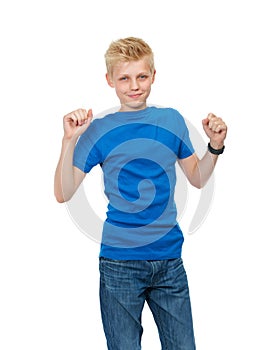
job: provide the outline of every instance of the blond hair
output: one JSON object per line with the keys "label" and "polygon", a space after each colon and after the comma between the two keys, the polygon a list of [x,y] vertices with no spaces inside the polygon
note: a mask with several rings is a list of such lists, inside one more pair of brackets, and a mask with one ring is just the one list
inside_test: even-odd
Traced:
{"label": "blond hair", "polygon": [[108,49],[105,54],[105,58],[107,70],[108,74],[112,74],[113,69],[114,65],[120,62],[124,62],[133,61],[139,60],[147,56],[149,60],[150,70],[152,74],[155,70],[154,65],[154,56],[151,48],[146,42],[139,38],[131,37],[127,37],[129,38],[120,39],[111,43]]}

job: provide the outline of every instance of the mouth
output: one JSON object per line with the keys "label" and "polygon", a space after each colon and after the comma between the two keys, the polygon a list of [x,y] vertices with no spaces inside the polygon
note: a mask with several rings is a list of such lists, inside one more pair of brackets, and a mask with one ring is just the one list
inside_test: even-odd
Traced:
{"label": "mouth", "polygon": [[141,97],[142,95],[142,93],[138,94],[139,93],[135,94],[131,94],[127,96],[132,99],[137,99]]}

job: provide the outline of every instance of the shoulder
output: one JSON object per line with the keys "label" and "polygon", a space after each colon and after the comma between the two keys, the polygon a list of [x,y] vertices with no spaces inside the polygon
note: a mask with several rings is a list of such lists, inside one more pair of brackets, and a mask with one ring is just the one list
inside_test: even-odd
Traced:
{"label": "shoulder", "polygon": [[80,137],[82,137],[89,140],[93,140],[93,142],[101,138],[110,131],[119,126],[120,126],[117,119],[115,117],[116,112],[112,114],[109,114],[97,116],[93,119],[90,125],[83,135]]}
{"label": "shoulder", "polygon": [[151,112],[154,114],[156,114],[165,118],[173,118],[177,120],[180,119],[180,120],[184,120],[184,118],[179,111],[171,107],[159,107],[153,106],[149,108],[151,108]]}
{"label": "shoulder", "polygon": [[179,128],[183,128],[187,126],[186,125],[185,119],[181,113],[177,110],[173,108],[169,107],[151,107],[151,111],[153,114],[154,118],[156,118],[158,122],[159,125],[168,128],[175,130]]}

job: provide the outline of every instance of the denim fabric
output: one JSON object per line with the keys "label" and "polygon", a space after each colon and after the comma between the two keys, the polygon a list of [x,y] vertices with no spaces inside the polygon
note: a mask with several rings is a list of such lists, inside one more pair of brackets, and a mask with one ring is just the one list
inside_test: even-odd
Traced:
{"label": "denim fabric", "polygon": [[141,323],[141,317],[143,308],[145,301],[148,303],[158,328],[162,350],[195,350],[195,345],[189,291],[186,273],[181,258],[168,260],[135,261],[131,260],[113,260],[105,258],[100,258],[100,302],[103,325],[109,350],[137,350],[141,349],[141,338],[143,331]]}

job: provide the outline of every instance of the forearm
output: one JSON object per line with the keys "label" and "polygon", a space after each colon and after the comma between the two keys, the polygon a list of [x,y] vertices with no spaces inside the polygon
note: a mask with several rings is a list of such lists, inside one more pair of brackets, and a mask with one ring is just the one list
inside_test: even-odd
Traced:
{"label": "forearm", "polygon": [[223,120],[217,117],[210,113],[207,118],[202,121],[203,127],[206,133],[210,140],[207,151],[200,161],[196,156],[196,161],[193,169],[193,173],[192,177],[193,179],[193,183],[196,187],[201,188],[206,184],[214,170],[218,157],[224,150],[224,141],[226,137],[227,131],[227,127]]}
{"label": "forearm", "polygon": [[61,203],[66,201],[70,199],[76,190],[76,183],[74,177],[73,156],[76,140],[74,139],[66,140],[68,139],[63,139],[62,143],[62,147],[60,156],[56,170],[54,180],[54,190],[57,201]]}
{"label": "forearm", "polygon": [[203,158],[197,161],[194,169],[194,173],[192,175],[192,183],[195,187],[200,188],[204,187],[206,183],[207,183],[213,172],[218,159],[218,155],[213,154],[208,151],[207,151],[203,157]]}
{"label": "forearm", "polygon": [[183,170],[189,181],[193,186],[200,189],[200,188],[204,187],[207,182],[212,174],[218,159],[218,155],[212,154],[208,149],[204,156],[200,160],[195,153],[191,156],[187,158],[181,159],[178,161],[181,168]]}

